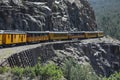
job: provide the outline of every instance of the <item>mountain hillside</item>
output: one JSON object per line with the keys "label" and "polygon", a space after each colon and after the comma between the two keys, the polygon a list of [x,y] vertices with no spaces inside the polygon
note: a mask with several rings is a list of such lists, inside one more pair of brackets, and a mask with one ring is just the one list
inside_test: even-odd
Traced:
{"label": "mountain hillside", "polygon": [[96,30],[96,25],[95,21],[94,12],[90,6],[87,0],[0,0],[0,29],[19,30],[28,30],[51,31],[80,31],[82,30],[87,31],[92,30]]}
{"label": "mountain hillside", "polygon": [[104,31],[107,35],[109,35],[118,39],[120,39],[120,32],[119,34],[120,30],[120,7],[119,9],[120,5],[120,0],[89,0],[91,4],[94,9],[95,13],[98,26],[99,29]]}

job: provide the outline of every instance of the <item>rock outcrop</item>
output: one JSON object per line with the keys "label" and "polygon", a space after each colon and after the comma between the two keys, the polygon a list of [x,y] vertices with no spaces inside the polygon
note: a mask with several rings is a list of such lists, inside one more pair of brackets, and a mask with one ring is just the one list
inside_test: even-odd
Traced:
{"label": "rock outcrop", "polygon": [[58,66],[62,66],[65,60],[69,60],[70,58],[74,59],[77,63],[82,65],[86,65],[90,64],[96,73],[104,76],[108,76],[115,72],[116,71],[120,71],[120,42],[109,38],[100,38],[102,39],[97,39],[85,40],[78,42],[71,43],[73,42],[64,43],[46,44],[39,46],[37,46],[32,49],[27,50],[14,54],[8,58],[9,65],[12,67],[15,66],[25,67],[26,66],[34,66],[36,64],[39,57],[41,58],[41,62],[44,64],[52,61],[53,62],[57,64]]}
{"label": "rock outcrop", "polygon": [[[82,41],[84,42],[62,44],[50,45],[42,46],[42,47],[35,50],[39,50],[36,52],[39,52],[39,56],[40,56],[42,61],[45,63],[46,61],[50,61],[50,60],[54,62],[59,65],[63,65],[62,64],[65,60],[66,59],[72,58],[76,60],[79,63],[77,64],[87,65],[89,63],[97,74],[99,75],[108,76],[112,74],[116,71],[120,71],[120,53],[119,55],[120,51],[120,42],[115,44],[115,43],[108,42],[107,39],[103,40],[95,39],[99,41],[95,43],[93,38],[92,40],[93,42],[87,42],[90,40]],[[107,42],[106,44],[105,42],[106,40]],[[100,42],[101,41],[102,41],[104,42]]]}
{"label": "rock outcrop", "polygon": [[18,29],[19,30],[32,30],[49,31],[75,31],[80,30],[78,31],[85,30],[83,31],[92,30],[96,30],[97,26],[96,26],[94,13],[92,9],[87,1],[88,0],[0,0],[0,29],[5,29],[14,30]]}

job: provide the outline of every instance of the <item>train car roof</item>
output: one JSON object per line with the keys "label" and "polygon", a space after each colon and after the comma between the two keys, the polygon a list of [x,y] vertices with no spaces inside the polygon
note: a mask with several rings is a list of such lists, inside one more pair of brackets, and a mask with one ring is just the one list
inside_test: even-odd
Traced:
{"label": "train car roof", "polygon": [[24,31],[12,30],[0,30],[0,34],[26,34]]}
{"label": "train car roof", "polygon": [[104,31],[86,31],[86,33],[94,33],[97,32],[95,33],[102,32]]}
{"label": "train car roof", "polygon": [[96,31],[98,32],[102,32],[103,34],[103,31]]}
{"label": "train car roof", "polygon": [[91,33],[100,32],[104,32],[102,31],[77,31],[75,32],[68,32],[71,33]]}
{"label": "train car roof", "polygon": [[85,33],[85,31],[77,31],[75,32],[68,32],[71,33]]}
{"label": "train car roof", "polygon": [[55,31],[51,31],[48,33],[67,33],[69,32],[65,32],[57,31],[59,32]]}
{"label": "train car roof", "polygon": [[46,31],[25,31],[25,32],[30,34],[30,33],[34,34],[43,33],[50,33]]}
{"label": "train car roof", "polygon": [[58,31],[60,32],[54,31],[26,31],[26,33],[35,33],[33,34],[42,33],[69,33],[67,32],[62,32]]}

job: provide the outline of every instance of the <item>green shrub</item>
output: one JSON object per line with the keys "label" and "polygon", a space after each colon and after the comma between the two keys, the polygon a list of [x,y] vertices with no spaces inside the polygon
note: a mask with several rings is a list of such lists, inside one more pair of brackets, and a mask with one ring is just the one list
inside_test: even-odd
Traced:
{"label": "green shrub", "polygon": [[32,79],[33,78],[40,76],[41,79],[39,80],[59,80],[63,75],[63,74],[60,68],[55,65],[56,64],[52,64],[40,65],[39,63],[37,64],[33,67],[27,67],[23,68],[17,67],[12,68],[11,72],[15,75],[20,79],[22,79],[23,75],[24,77],[28,77]]}
{"label": "green shrub", "polygon": [[117,73],[111,75],[111,76],[107,78],[103,78],[103,80],[120,80],[120,73],[115,72]]}
{"label": "green shrub", "polygon": [[7,67],[0,67],[0,74],[2,74],[10,70],[9,69],[8,67]]}
{"label": "green shrub", "polygon": [[73,59],[70,59],[64,62],[66,63],[63,65],[63,71],[64,75],[67,80],[101,80],[95,73],[92,68],[88,65],[80,65],[76,63]]}
{"label": "green shrub", "polygon": [[22,78],[24,70],[24,68],[19,67],[16,67],[12,68],[12,72],[11,70],[12,73],[20,78]]}
{"label": "green shrub", "polygon": [[45,78],[43,79],[47,78],[53,80],[59,80],[63,75],[63,74],[60,68],[59,68],[54,64],[49,64],[42,66],[41,71],[42,78]]}
{"label": "green shrub", "polygon": [[39,63],[34,66],[34,71],[36,75],[37,76],[41,75],[41,65]]}
{"label": "green shrub", "polygon": [[33,67],[27,67],[25,68],[24,68],[23,72],[24,76],[29,76],[27,77],[34,78],[36,76],[35,72],[35,68]]}

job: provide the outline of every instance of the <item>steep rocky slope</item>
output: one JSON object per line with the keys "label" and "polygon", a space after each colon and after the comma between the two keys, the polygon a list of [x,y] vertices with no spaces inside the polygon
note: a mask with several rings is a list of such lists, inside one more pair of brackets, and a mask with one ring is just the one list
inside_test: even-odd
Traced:
{"label": "steep rocky slope", "polygon": [[[49,30],[54,31],[66,31],[86,30],[96,30],[97,26],[96,26],[94,13],[87,0],[0,0],[0,29],[7,29],[32,30],[36,30],[45,31]],[[58,44],[53,44],[38,46],[38,45],[31,48],[26,48],[29,50],[18,52],[19,53],[13,55],[12,58],[13,60],[13,56],[17,56],[20,55],[21,57],[15,59],[17,60],[23,61],[22,64],[15,61],[13,63],[19,65],[17,66],[22,66],[23,64],[28,65],[33,65],[37,62],[37,58],[41,56],[41,60],[44,64],[50,61],[54,62],[58,65],[62,65],[62,63],[66,60],[64,59],[73,58],[80,64],[84,64],[85,65],[89,63],[93,68],[97,74],[99,74],[107,76],[114,72],[115,71],[120,71],[119,66],[120,68],[120,42],[109,38],[103,38],[101,39],[96,39],[86,40],[79,42],[74,43]],[[30,57],[26,55],[26,52],[29,53]],[[9,53],[9,50],[5,52]],[[12,57],[10,56],[8,59]]]}
{"label": "steep rocky slope", "polygon": [[14,54],[8,58],[8,61],[11,67],[15,65],[23,67],[28,66],[33,66],[37,63],[37,59],[40,57],[41,58],[41,62],[44,64],[52,61],[61,67],[65,60],[69,60],[71,58],[75,59],[75,62],[76,60],[78,64],[86,65],[90,64],[96,73],[101,75],[108,76],[116,71],[120,71],[120,52],[120,41],[115,40],[110,38],[104,38],[106,37],[99,39],[82,40],[78,42],[57,43],[53,44],[46,44],[39,46],[36,45],[36,48],[34,45],[34,48],[30,49]]}
{"label": "steep rocky slope", "polygon": [[[79,64],[85,65],[89,63],[95,71],[96,73],[101,75],[108,76],[116,71],[120,71],[120,53],[119,55],[120,51],[120,43],[119,41],[114,43],[115,40],[104,38],[102,39],[95,39],[87,40],[76,43],[59,44],[53,45],[47,45],[37,48],[36,47],[36,52],[37,56],[40,56],[42,61],[44,62],[51,61],[52,61],[58,64],[59,65],[60,65],[66,60],[64,59],[74,58],[78,63]],[[114,42],[111,42],[112,41]]]}
{"label": "steep rocky slope", "polygon": [[0,0],[0,29],[11,29],[28,30],[32,30],[49,31],[47,30],[56,31],[69,31],[86,30],[96,30],[96,25],[95,20],[94,13],[92,9],[87,1],[88,0]]}

